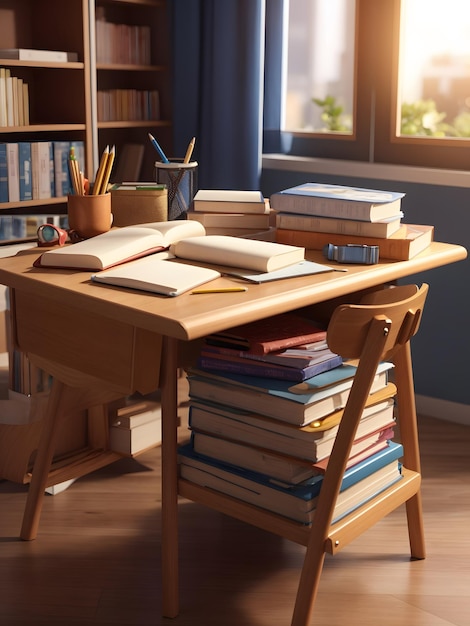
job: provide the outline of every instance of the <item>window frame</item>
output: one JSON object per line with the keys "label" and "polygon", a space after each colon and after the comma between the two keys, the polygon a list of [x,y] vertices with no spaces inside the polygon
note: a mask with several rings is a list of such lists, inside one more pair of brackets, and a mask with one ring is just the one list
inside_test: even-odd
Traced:
{"label": "window frame", "polygon": [[285,153],[303,157],[329,158],[406,165],[444,169],[467,170],[470,139],[405,136],[398,134],[398,102],[399,40],[401,0],[356,0],[356,38],[354,72],[353,115],[353,133],[299,132],[280,131]]}

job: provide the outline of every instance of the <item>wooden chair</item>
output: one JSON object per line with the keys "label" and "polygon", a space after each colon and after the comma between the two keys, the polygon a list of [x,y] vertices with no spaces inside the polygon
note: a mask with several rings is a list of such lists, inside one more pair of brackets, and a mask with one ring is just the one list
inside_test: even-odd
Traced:
{"label": "wooden chair", "polygon": [[[231,498],[180,479],[179,494],[203,503],[222,512],[290,539],[307,547],[296,599],[291,626],[307,626],[310,622],[326,552],[334,555],[369,528],[399,506],[406,502],[409,539],[412,559],[423,559],[425,555],[420,490],[420,464],[410,346],[410,339],[417,331],[429,285],[423,284],[421,289],[414,285],[392,287],[370,293],[361,300],[360,304],[338,306],[334,311],[328,327],[327,339],[330,349],[348,359],[358,359],[358,367],[327,468],[312,526],[304,526]],[[402,478],[369,502],[332,525],[333,512],[354,437],[379,363],[385,360],[393,360],[395,367],[394,374],[397,391],[398,419],[402,444],[404,449]]]}

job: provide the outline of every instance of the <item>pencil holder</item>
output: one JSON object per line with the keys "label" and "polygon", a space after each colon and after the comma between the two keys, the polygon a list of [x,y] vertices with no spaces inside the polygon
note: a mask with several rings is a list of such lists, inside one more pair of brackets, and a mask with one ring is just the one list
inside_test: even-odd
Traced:
{"label": "pencil holder", "polygon": [[144,223],[167,221],[168,217],[168,211],[167,188],[154,189],[150,187],[139,187],[121,186],[116,184],[111,189],[113,225],[119,227]]}
{"label": "pencil holder", "polygon": [[197,189],[197,178],[198,164],[196,161],[185,163],[181,160],[174,159],[169,163],[155,162],[156,174],[156,182],[160,184],[166,184],[168,191],[168,220],[186,219],[186,214],[189,209]]}
{"label": "pencil holder", "polygon": [[69,195],[67,203],[68,224],[70,229],[74,231],[82,238],[89,238],[108,231],[112,224],[111,201],[111,193],[97,195]]}

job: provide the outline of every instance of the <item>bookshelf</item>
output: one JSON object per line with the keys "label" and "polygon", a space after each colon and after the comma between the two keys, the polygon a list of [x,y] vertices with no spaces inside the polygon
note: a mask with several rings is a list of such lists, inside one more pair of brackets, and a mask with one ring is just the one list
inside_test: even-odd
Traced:
{"label": "bookshelf", "polygon": [[[157,135],[171,155],[171,124],[169,18],[166,0],[48,0],[0,0],[0,49],[19,48],[47,51],[76,52],[76,61],[20,60],[0,57],[0,67],[27,86],[29,120],[3,125],[0,117],[0,143],[77,141],[84,143],[83,168],[86,176],[92,180],[96,171],[101,153],[106,145],[116,145],[117,156],[115,171],[126,145],[140,145],[144,147],[140,180],[154,180],[155,154],[147,138],[148,131]],[[0,201],[0,214],[66,214],[66,196],[51,193],[51,197]],[[115,94],[121,104],[112,117],[103,115],[99,108],[103,94]],[[113,42],[118,50],[128,50],[128,57],[109,57],[107,51]],[[139,113],[130,115],[137,103]],[[110,26],[106,32],[101,27]]]}
{"label": "bookshelf", "polygon": [[[118,165],[120,154],[126,144],[145,146],[140,180],[154,180],[155,153],[148,140],[147,132],[157,135],[171,155],[171,105],[169,83],[170,71],[168,12],[166,0],[43,0],[0,0],[0,49],[18,48],[41,51],[59,51],[77,53],[74,61],[24,60],[0,57],[0,66],[27,85],[28,115],[4,124],[0,113],[0,144],[28,142],[83,142],[83,173],[92,180],[97,169],[101,152],[107,144],[116,146]],[[75,421],[77,425],[73,435],[65,433],[59,443],[59,454],[48,484],[75,478],[117,459],[122,455],[110,449],[107,417],[104,406],[84,409]],[[44,411],[44,401],[39,407],[33,406],[24,423],[0,423],[0,477],[29,483],[32,455],[36,449],[42,425],[40,417]],[[159,111],[137,119],[129,119],[128,115],[105,120],[98,118],[98,91],[124,89],[128,93],[159,91]],[[122,26],[117,47],[123,48],[122,32],[143,34],[142,27],[146,27],[146,56],[107,60],[96,56],[97,49],[108,43],[105,38],[96,34],[96,18]],[[66,194],[56,195],[49,197],[0,202],[0,217],[12,216],[67,214]],[[18,243],[5,237],[0,242],[0,256],[6,256],[9,243]],[[5,399],[3,408],[16,412],[16,400]]]}

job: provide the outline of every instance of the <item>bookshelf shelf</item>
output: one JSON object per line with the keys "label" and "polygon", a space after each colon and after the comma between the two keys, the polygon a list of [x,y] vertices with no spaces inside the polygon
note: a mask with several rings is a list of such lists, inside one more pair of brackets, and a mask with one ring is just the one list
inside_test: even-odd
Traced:
{"label": "bookshelf shelf", "polygon": [[143,128],[158,127],[167,128],[171,126],[171,122],[163,120],[141,120],[137,121],[120,121],[98,122],[98,129],[116,129],[139,128]]}
{"label": "bookshelf shelf", "polygon": [[125,64],[103,63],[97,63],[97,70],[102,71],[118,71],[141,72],[159,72],[168,71],[168,67],[163,65],[147,65]]}
{"label": "bookshelf shelf", "polygon": [[3,135],[17,133],[30,133],[45,132],[49,133],[62,132],[66,132],[85,131],[86,127],[85,124],[32,124],[34,125],[23,126],[1,127],[0,132]]}
{"label": "bookshelf shelf", "polygon": [[69,70],[83,70],[86,65],[82,62],[56,62],[34,61],[26,61],[10,59],[5,59],[0,57],[0,66],[9,67],[23,67],[51,69],[56,69],[61,68]]}
{"label": "bookshelf shelf", "polygon": [[67,197],[55,197],[53,198],[39,199],[27,201],[12,202],[4,203],[0,203],[0,211],[8,209],[27,209],[37,207],[46,207],[56,205],[63,204],[67,201]]}

